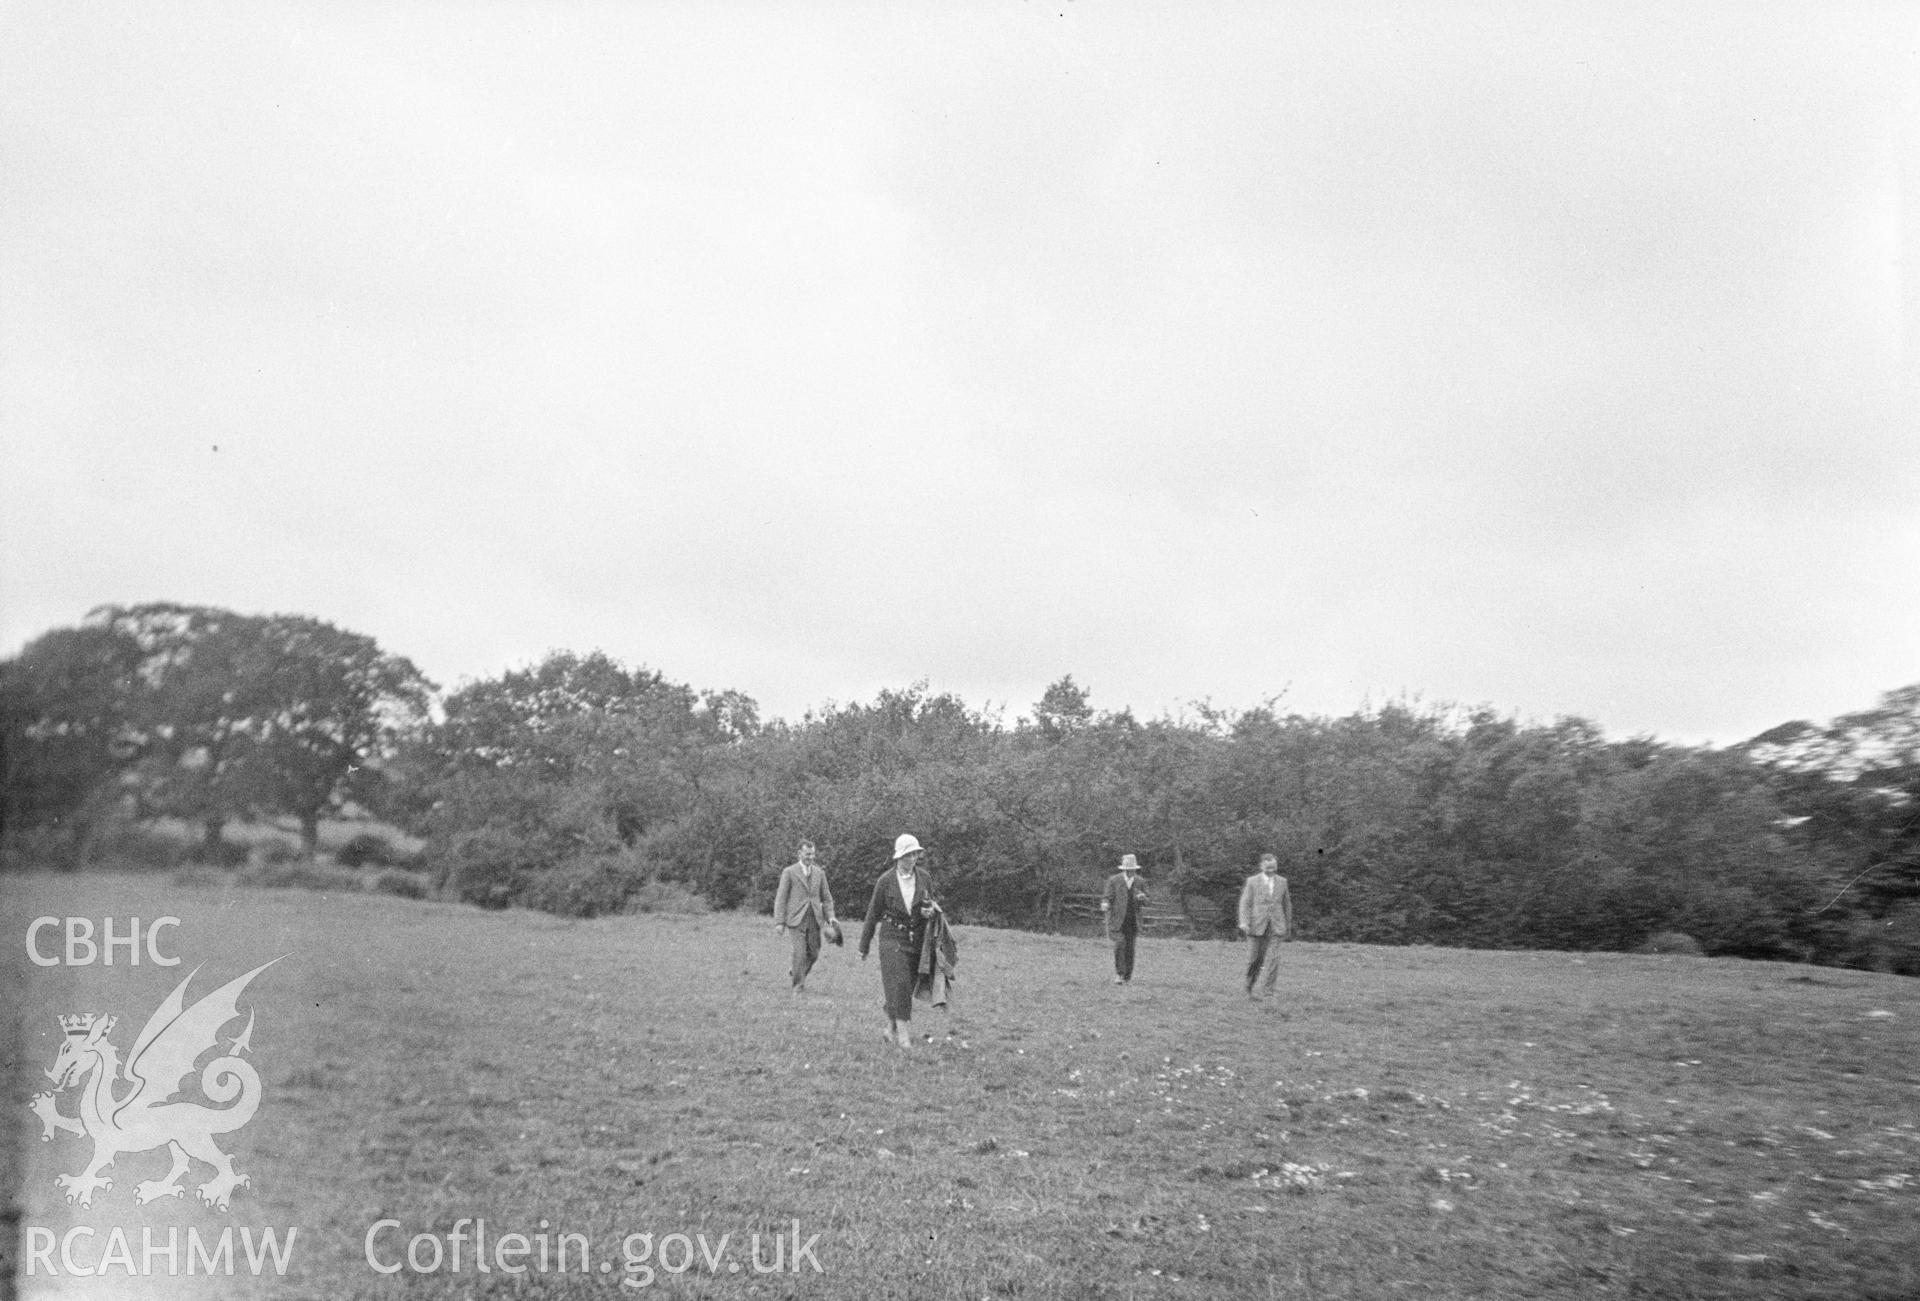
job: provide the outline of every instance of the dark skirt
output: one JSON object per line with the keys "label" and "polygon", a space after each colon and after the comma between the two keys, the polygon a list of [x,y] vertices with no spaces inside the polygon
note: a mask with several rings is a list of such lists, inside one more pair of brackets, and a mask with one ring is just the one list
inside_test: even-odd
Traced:
{"label": "dark skirt", "polygon": [[883,922],[876,937],[886,1012],[889,1017],[898,1021],[911,1020],[912,998],[916,977],[918,946],[912,943],[910,933],[903,928]]}

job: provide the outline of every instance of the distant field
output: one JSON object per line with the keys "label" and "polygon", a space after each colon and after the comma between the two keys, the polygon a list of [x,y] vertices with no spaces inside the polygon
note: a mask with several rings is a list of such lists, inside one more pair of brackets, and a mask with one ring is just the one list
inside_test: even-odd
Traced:
{"label": "distant field", "polygon": [[[323,853],[332,853],[357,835],[370,834],[382,837],[399,853],[416,854],[426,842],[409,835],[392,824],[370,819],[336,819],[321,819],[318,829],[318,849]],[[295,847],[300,846],[300,830],[296,820],[289,818],[271,820],[230,822],[223,829],[223,839],[232,844],[249,848],[273,844]],[[176,818],[160,817],[145,820],[135,825],[144,833],[183,845],[199,845],[204,835],[203,828]]]}
{"label": "distant field", "polygon": [[[635,916],[581,922],[371,896],[170,887],[162,877],[2,877],[8,1005],[21,1013],[8,1114],[18,1126],[20,1231],[93,1226],[74,1263],[95,1263],[117,1225],[140,1256],[142,1231],[299,1228],[285,1278],[156,1277],[20,1278],[23,1297],[898,1297],[1434,1297],[1915,1298],[1920,1286],[1920,982],[1844,970],[1694,959],[1297,945],[1286,950],[1282,1000],[1249,1006],[1239,994],[1240,948],[1224,943],[1143,940],[1135,985],[1113,988],[1102,942],[963,928],[956,1009],[915,1017],[936,1039],[901,1055],[880,1040],[877,970],[830,948],[806,997],[785,992],[785,948],[761,918]],[[163,1153],[124,1156],[90,1211],[66,1205],[53,1180],[84,1165],[90,1144],[69,1134],[44,1145],[27,1106],[61,1044],[57,1013],[113,1012],[123,1054],[161,998],[198,963],[193,996],[283,953],[242,998],[265,1099],[254,1121],[221,1141],[252,1180],[223,1214],[184,1200],[135,1206],[132,1185],[166,1170]],[[181,917],[160,942],[183,966],[32,967],[22,938],[34,916],[150,918]],[[537,1235],[585,1234],[590,1272],[477,1273],[468,1240],[457,1275],[443,1258],[459,1219],[485,1219],[490,1254],[505,1233]],[[801,1273],[756,1274],[749,1245],[789,1253],[818,1234]],[[648,1289],[624,1288],[623,1237],[651,1232]],[[412,1236],[421,1263],[443,1252],[437,1274],[403,1266]]]}

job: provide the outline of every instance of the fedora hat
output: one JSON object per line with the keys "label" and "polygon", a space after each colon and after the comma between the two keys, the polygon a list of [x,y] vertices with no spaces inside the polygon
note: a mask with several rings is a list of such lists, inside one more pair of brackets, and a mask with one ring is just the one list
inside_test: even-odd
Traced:
{"label": "fedora hat", "polygon": [[1127,853],[1122,856],[1119,865],[1119,871],[1138,871],[1143,870],[1137,861],[1135,853]]}

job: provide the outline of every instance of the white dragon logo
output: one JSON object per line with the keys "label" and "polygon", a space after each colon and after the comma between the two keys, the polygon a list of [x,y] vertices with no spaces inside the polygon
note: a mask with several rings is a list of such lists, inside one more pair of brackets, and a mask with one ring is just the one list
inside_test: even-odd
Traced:
{"label": "white dragon logo", "polygon": [[[218,1046],[218,1032],[239,1014],[237,999],[248,983],[272,961],[239,977],[185,1008],[183,994],[199,968],[187,975],[146,1021],[122,1070],[117,1048],[108,1040],[117,1018],[89,1013],[58,1018],[65,1037],[53,1066],[45,1072],[55,1088],[37,1095],[29,1105],[44,1125],[43,1141],[51,1141],[57,1130],[94,1139],[93,1158],[81,1174],[58,1176],[55,1181],[70,1202],[89,1208],[95,1191],[112,1189],[112,1180],[101,1174],[119,1155],[169,1147],[173,1164],[164,1179],[140,1181],[135,1191],[139,1204],[185,1193],[180,1181],[194,1158],[214,1167],[214,1177],[196,1189],[199,1199],[216,1209],[227,1210],[233,1190],[252,1181],[234,1171],[232,1159],[214,1143],[214,1136],[239,1129],[255,1115],[262,1093],[260,1077],[242,1055],[249,1052],[253,1018],[250,1010],[245,1030],[199,1072],[201,1090],[217,1107],[173,1100],[201,1054]],[[57,1093],[85,1080],[76,1118],[57,1111]],[[132,1086],[117,1099],[114,1090],[123,1079]]]}

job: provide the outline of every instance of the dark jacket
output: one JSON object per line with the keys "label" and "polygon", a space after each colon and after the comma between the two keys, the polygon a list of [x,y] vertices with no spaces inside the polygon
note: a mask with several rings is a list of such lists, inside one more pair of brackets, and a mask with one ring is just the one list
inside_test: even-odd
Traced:
{"label": "dark jacket", "polygon": [[1138,930],[1146,899],[1146,891],[1137,877],[1130,888],[1123,872],[1115,872],[1108,878],[1103,895],[1103,913],[1108,934],[1123,930]]}
{"label": "dark jacket", "polygon": [[934,884],[930,873],[921,868],[915,871],[915,900],[910,911],[895,879],[897,871],[891,865],[876,879],[866,913],[858,948],[863,958],[868,952],[876,930],[882,923],[899,928],[911,951],[916,953],[924,936],[924,925],[934,899]]}
{"label": "dark jacket", "polygon": [[948,1001],[948,990],[954,979],[954,970],[957,963],[957,946],[943,912],[929,918],[924,930],[916,972],[915,995],[924,1001],[929,1001],[935,1006],[945,1006]]}

